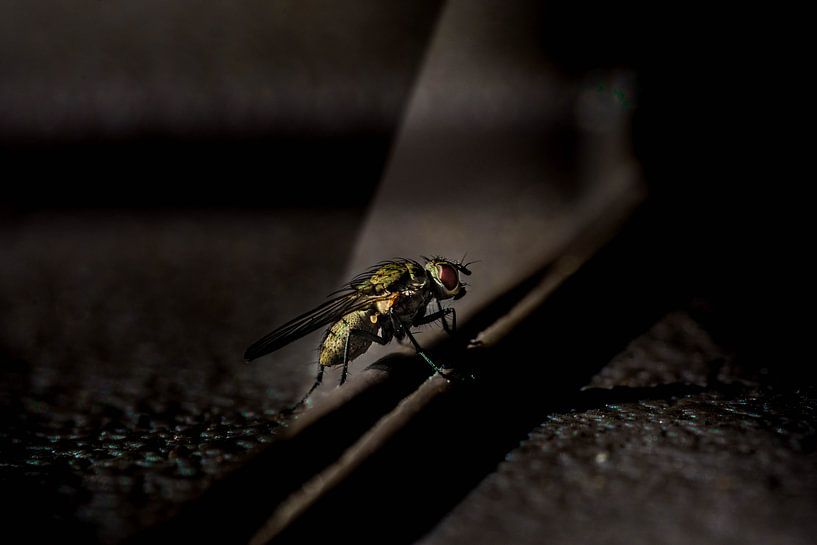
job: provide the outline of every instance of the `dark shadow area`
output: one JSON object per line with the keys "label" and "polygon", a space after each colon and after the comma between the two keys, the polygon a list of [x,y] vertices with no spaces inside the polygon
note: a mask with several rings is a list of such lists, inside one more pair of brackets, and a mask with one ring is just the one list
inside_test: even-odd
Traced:
{"label": "dark shadow area", "polygon": [[[193,134],[174,138],[164,134],[131,136],[118,139],[0,145],[0,160],[8,170],[42,182],[38,184],[11,184],[1,209],[7,220],[15,214],[43,210],[126,209],[147,214],[182,209],[222,209],[341,208],[364,210],[381,175],[391,143],[392,132],[385,127],[378,129],[353,128],[351,132],[342,134],[263,134],[243,136]],[[398,115],[383,122],[396,125]]]}
{"label": "dark shadow area", "polygon": [[[800,210],[794,193],[779,183],[791,177],[784,173],[791,151],[777,156],[776,142],[792,131],[775,124],[787,122],[786,105],[801,110],[804,101],[794,90],[803,86],[796,80],[805,61],[799,58],[803,50],[754,38],[754,26],[772,25],[766,14],[743,12],[745,25],[732,25],[734,10],[694,4],[676,7],[671,18],[636,3],[619,3],[600,6],[577,2],[543,4],[540,29],[541,43],[557,66],[566,73],[588,76],[610,67],[631,68],[637,81],[635,94],[618,96],[633,106],[631,143],[649,187],[650,197],[662,217],[652,234],[649,249],[671,248],[684,257],[675,263],[684,270],[679,276],[697,284],[699,293],[720,310],[714,314],[722,338],[743,347],[744,358],[752,358],[757,367],[767,366],[783,381],[805,375],[797,355],[806,347],[796,339],[804,338],[802,325],[795,319],[789,305],[803,296],[803,284],[791,268],[791,258],[802,253],[809,215]],[[616,93],[615,86],[608,85],[603,92]],[[655,24],[643,23],[654,16]]]}

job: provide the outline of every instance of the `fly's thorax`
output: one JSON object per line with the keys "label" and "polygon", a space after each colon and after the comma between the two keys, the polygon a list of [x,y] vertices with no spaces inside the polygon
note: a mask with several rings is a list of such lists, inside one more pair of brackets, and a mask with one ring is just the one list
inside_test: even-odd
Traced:
{"label": "fly's thorax", "polygon": [[412,261],[407,261],[405,265],[409,276],[409,287],[419,288],[426,283],[426,270],[419,264]]}
{"label": "fly's thorax", "polygon": [[402,293],[400,297],[393,306],[393,313],[402,323],[410,323],[422,313],[424,312],[433,295],[430,289],[425,288],[417,290],[407,290]]}
{"label": "fly's thorax", "polygon": [[352,287],[358,291],[380,295],[400,292],[406,289],[415,289],[425,284],[426,280],[426,271],[419,263],[409,260],[400,260],[385,263],[362,277],[359,282],[353,282]]}
{"label": "fly's thorax", "polygon": [[[321,365],[328,366],[342,364],[344,360],[344,351],[347,350],[347,361],[351,361],[365,353],[372,344],[372,340],[363,336],[352,333],[352,331],[360,331],[376,335],[380,328],[378,312],[370,310],[360,310],[348,314],[336,322],[326,331],[320,350],[319,360]],[[347,336],[348,338],[348,350],[347,347]]]}

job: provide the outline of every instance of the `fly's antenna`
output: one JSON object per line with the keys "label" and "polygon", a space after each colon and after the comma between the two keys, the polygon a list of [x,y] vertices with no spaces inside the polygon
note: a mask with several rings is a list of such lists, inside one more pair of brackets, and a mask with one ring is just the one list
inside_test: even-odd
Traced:
{"label": "fly's antenna", "polygon": [[460,262],[456,264],[459,270],[466,275],[472,274],[468,267],[475,263],[479,263],[481,260],[477,260],[471,261],[466,263],[465,260],[468,252],[466,252]]}

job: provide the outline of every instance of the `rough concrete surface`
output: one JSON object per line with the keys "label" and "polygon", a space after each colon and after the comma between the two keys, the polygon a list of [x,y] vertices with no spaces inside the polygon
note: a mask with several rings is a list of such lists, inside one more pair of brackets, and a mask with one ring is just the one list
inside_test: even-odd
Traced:
{"label": "rough concrete surface", "polygon": [[813,544],[817,529],[817,394],[814,388],[795,389],[774,386],[764,378],[769,369],[743,369],[713,341],[705,329],[685,311],[668,315],[607,365],[593,380],[576,406],[552,413],[486,479],[423,540],[423,544],[460,544],[531,543]]}
{"label": "rough concrete surface", "polygon": [[[34,215],[6,225],[0,236],[0,351],[0,489],[13,506],[4,513],[12,527],[21,525],[35,541],[64,533],[90,540],[119,541],[139,528],[162,521],[275,435],[277,412],[301,397],[312,379],[318,339],[312,337],[281,351],[275,359],[245,364],[241,355],[248,344],[282,321],[320,301],[338,284],[358,222],[352,213],[339,211],[308,214],[291,211],[262,214],[211,213]],[[312,254],[304,253],[304,240],[325,250]]]}

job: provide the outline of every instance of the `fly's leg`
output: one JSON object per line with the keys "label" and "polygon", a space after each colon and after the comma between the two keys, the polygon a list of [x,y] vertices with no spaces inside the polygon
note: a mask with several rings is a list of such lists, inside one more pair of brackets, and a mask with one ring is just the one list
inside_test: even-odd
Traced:
{"label": "fly's leg", "polygon": [[[389,309],[389,315],[395,330],[395,335],[399,340],[406,335],[414,347],[417,354],[438,374],[450,380],[451,376],[443,372],[441,368],[436,365],[425,353],[410,331],[410,327],[403,323],[393,314],[393,310]],[[437,320],[436,316],[433,320]]]}
{"label": "fly's leg", "polygon": [[364,338],[381,345],[385,345],[389,343],[391,339],[391,336],[384,335],[382,337],[369,331],[354,329],[349,329],[346,336],[344,348],[343,364],[343,368],[339,385],[343,385],[347,379],[349,359],[348,358],[348,352],[349,340],[352,334],[353,335]]}
{"label": "fly's leg", "polygon": [[[439,300],[437,300],[439,311],[424,317],[414,323],[414,325],[421,325],[434,322],[438,319],[442,320],[444,329],[451,335],[456,331],[456,314],[455,309],[449,307],[444,309],[441,306]],[[417,353],[425,361],[440,375],[449,380],[459,380],[459,378],[443,372],[423,351],[409,330],[409,328],[405,326],[401,328],[403,333],[407,336],[414,346]],[[452,324],[449,330],[445,318],[449,313],[452,317]],[[477,377],[472,373],[469,373],[468,377],[473,380]]]}
{"label": "fly's leg", "polygon": [[299,402],[287,409],[288,414],[293,412],[300,407],[305,404],[308,399],[314,391],[322,382],[324,371],[324,366],[319,363],[318,366],[318,372],[315,381],[309,390],[303,398]]}
{"label": "fly's leg", "polygon": [[339,386],[343,385],[347,378],[349,360],[348,357],[348,352],[349,342],[352,331],[351,329],[347,329],[345,341],[344,345],[343,362],[343,366]]}
{"label": "fly's leg", "polygon": [[413,345],[417,353],[427,364],[433,368],[436,373],[449,380],[456,378],[446,373],[439,367],[426,355],[421,347],[409,330],[408,328],[404,327],[403,330]]}
{"label": "fly's leg", "polygon": [[[431,323],[441,318],[444,330],[450,335],[453,335],[456,330],[456,314],[455,309],[450,307],[444,309],[440,308],[438,312],[425,316],[413,324],[417,326]],[[446,318],[447,315],[451,315],[452,319],[452,326],[449,328]]]}
{"label": "fly's leg", "polygon": [[[456,331],[456,313],[453,307],[450,307],[446,309],[443,309],[440,300],[436,298],[438,312],[434,314],[441,314],[441,319],[443,328],[449,335],[453,335]],[[447,322],[446,317],[447,313],[451,315],[451,324],[450,329]]]}

